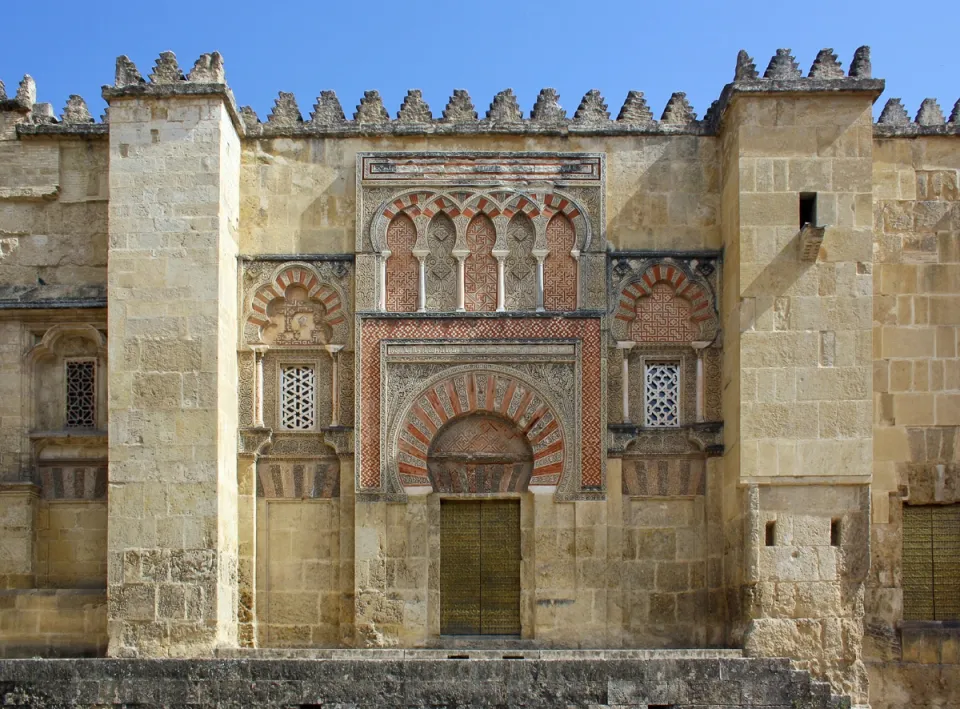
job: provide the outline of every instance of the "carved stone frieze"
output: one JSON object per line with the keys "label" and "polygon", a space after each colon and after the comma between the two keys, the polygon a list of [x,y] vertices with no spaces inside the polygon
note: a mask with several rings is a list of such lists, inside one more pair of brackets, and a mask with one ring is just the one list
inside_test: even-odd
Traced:
{"label": "carved stone frieze", "polygon": [[608,426],[608,455],[618,457],[628,453],[632,455],[688,455],[692,454],[723,455],[722,423],[711,422],[686,425],[674,428],[646,428],[629,424],[612,424]]}

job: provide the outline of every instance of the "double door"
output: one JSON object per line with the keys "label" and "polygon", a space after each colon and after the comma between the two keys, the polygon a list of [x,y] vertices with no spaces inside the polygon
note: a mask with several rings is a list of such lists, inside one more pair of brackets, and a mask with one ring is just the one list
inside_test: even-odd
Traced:
{"label": "double door", "polygon": [[440,601],[441,635],[520,635],[520,504],[514,500],[486,500],[482,501],[441,501]]}

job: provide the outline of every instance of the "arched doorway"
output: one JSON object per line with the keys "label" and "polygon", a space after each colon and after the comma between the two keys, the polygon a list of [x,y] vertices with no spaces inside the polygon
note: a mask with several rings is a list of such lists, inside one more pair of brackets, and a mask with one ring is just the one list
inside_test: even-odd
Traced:
{"label": "arched doorway", "polygon": [[[479,499],[475,498],[449,498],[441,500],[440,557],[440,631],[442,635],[520,635],[520,584],[521,560],[519,499]],[[508,419],[491,413],[476,413],[452,419],[437,434],[428,451],[427,470],[434,490],[439,493],[483,495],[526,491],[533,467],[533,452],[524,432]]]}

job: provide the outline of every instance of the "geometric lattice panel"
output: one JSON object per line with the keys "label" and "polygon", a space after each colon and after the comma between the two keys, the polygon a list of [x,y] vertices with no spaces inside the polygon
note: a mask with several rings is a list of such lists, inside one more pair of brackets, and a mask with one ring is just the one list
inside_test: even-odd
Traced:
{"label": "geometric lattice panel", "polygon": [[631,326],[631,339],[636,342],[690,342],[696,340],[698,335],[698,328],[691,318],[691,307],[688,301],[676,295],[671,285],[662,283],[654,286],[650,294],[636,300],[636,317]]}
{"label": "geometric lattice panel", "polygon": [[496,240],[495,230],[491,221],[484,215],[477,215],[469,224],[466,231],[466,245],[470,253],[465,262],[465,308],[468,312],[495,311],[497,304],[497,288],[498,270],[496,258],[491,254]]}
{"label": "geometric lattice panel", "polygon": [[419,264],[413,252],[417,237],[415,225],[407,215],[400,215],[391,221],[386,234],[387,247],[392,252],[386,263],[386,310],[393,312],[412,312],[417,310],[419,287]]}
{"label": "geometric lattice panel", "polygon": [[90,359],[86,361],[67,361],[66,366],[66,428],[96,428],[96,363]]}
{"label": "geometric lattice panel", "polygon": [[669,362],[665,363],[647,363],[645,374],[644,427],[673,427],[679,425],[680,367],[679,362]]}
{"label": "geometric lattice panel", "polygon": [[313,430],[316,424],[316,372],[312,366],[298,366],[281,367],[281,427],[288,430]]}
{"label": "geometric lattice panel", "polygon": [[575,233],[571,222],[562,214],[555,214],[546,227],[546,241],[549,252],[544,262],[544,308],[549,311],[571,311],[576,309],[577,285],[577,262],[570,253],[575,244]]}
{"label": "geometric lattice panel", "polygon": [[902,583],[904,620],[960,620],[960,504],[941,506],[903,506],[903,526]]}

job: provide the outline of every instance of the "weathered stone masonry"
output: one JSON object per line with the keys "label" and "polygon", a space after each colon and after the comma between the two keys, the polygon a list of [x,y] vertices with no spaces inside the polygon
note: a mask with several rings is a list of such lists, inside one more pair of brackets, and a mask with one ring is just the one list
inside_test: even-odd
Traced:
{"label": "weathered stone masonry", "polygon": [[[830,49],[819,52],[806,76],[788,50],[779,50],[762,74],[744,51],[718,99],[699,120],[683,93],[673,94],[658,121],[641,92],[631,91],[617,114],[592,90],[569,116],[554,89],[544,89],[526,117],[510,89],[495,95],[485,114],[459,89],[437,117],[415,89],[393,116],[375,91],[365,93],[350,120],[334,92],[323,91],[305,118],[292,94],[281,93],[265,122],[233,100],[219,54],[203,55],[188,72],[164,52],[147,78],[121,56],[101,122],[73,95],[58,119],[27,76],[10,96],[0,87],[0,657],[110,656],[130,661],[0,662],[1,701],[22,706],[257,702],[280,706],[363,703],[368,690],[398,705],[497,702],[487,678],[531,704],[836,705],[830,693],[876,707],[960,706],[960,561],[960,354],[960,100],[948,115],[928,98],[912,120],[899,99],[889,99],[875,124],[872,106],[884,90],[863,47],[845,70]],[[469,531],[452,506],[493,499],[514,505],[520,528]],[[510,640],[450,635],[449,617],[469,628],[472,610],[504,614],[521,632]],[[461,649],[471,645],[519,654],[534,675],[582,673],[550,694],[529,688],[503,658]],[[476,597],[449,589],[496,549],[509,568],[489,567]],[[354,681],[375,666],[401,683],[363,689]],[[448,672],[468,672],[464,693],[443,694]],[[461,650],[475,659],[462,667],[445,659]],[[318,667],[337,679],[316,687]]]}

